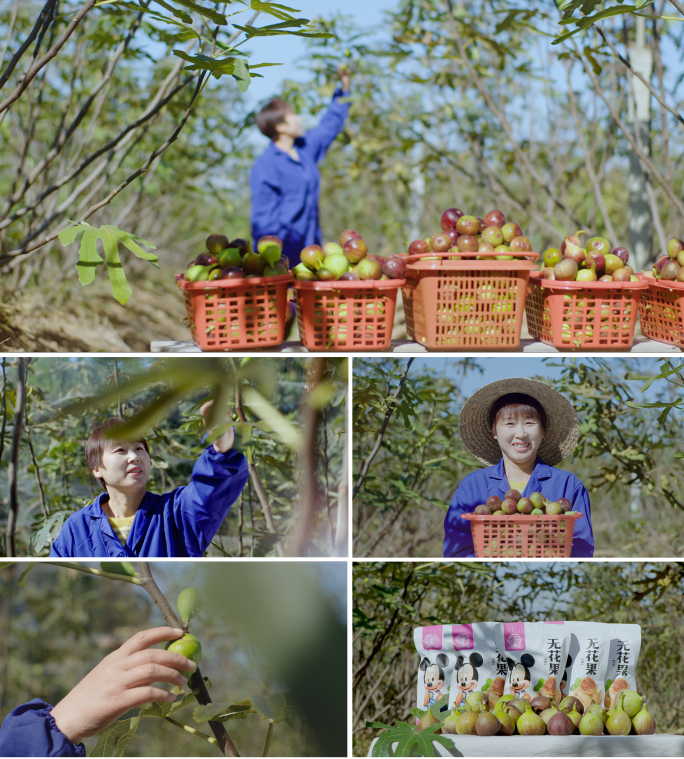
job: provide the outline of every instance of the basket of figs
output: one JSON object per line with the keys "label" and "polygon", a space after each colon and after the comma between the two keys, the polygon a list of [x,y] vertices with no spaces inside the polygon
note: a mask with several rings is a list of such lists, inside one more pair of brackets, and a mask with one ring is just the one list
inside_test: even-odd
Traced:
{"label": "basket of figs", "polygon": [[652,340],[684,347],[684,241],[675,238],[668,241],[666,254],[659,256],[653,266],[651,273],[642,275],[643,279],[649,284],[642,296],[639,304],[639,314],[642,334]]}

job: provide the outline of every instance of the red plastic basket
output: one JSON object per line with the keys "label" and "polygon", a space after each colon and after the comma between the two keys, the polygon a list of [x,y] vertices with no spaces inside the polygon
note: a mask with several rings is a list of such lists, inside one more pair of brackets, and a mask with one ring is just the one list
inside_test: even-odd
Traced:
{"label": "red plastic basket", "polygon": [[639,314],[642,334],[653,340],[679,346],[684,348],[684,283],[660,280],[644,275],[642,280],[648,284],[648,288],[643,292],[639,305]]}
{"label": "red plastic basket", "polygon": [[[402,290],[406,326],[409,337],[432,350],[482,350],[513,349],[519,346],[528,278],[539,255],[531,252],[511,253],[515,260],[476,260],[482,253],[450,253],[409,256],[405,285]],[[457,254],[461,260],[451,260]]]}
{"label": "red plastic basket", "polygon": [[530,276],[526,306],[527,330],[537,340],[563,350],[593,349],[608,350],[624,350],[632,345],[639,303],[642,294],[647,288],[646,282],[564,282],[542,279],[541,273],[536,272]]}
{"label": "red plastic basket", "polygon": [[575,522],[582,514],[552,516],[548,515],[518,515],[495,516],[464,514],[460,517],[470,522],[475,551],[477,558],[539,558],[570,557],[571,553]]}
{"label": "red plastic basket", "polygon": [[210,282],[188,282],[180,275],[176,275],[176,283],[183,293],[193,340],[203,351],[216,351],[266,348],[278,345],[286,339],[284,332],[287,315],[287,291],[294,278],[290,274],[277,276],[234,280],[217,280]]}
{"label": "red plastic basket", "polygon": [[388,350],[391,346],[393,323],[398,289],[404,284],[403,280],[313,282],[295,281],[293,285],[300,338],[308,350],[357,351]]}

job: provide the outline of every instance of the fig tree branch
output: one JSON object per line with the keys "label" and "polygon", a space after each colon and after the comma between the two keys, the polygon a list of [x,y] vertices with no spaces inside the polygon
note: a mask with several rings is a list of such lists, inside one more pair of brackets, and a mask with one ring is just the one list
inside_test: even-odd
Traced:
{"label": "fig tree branch", "polygon": [[6,391],[7,387],[6,366],[6,359],[4,356],[2,359],[2,422],[0,430],[0,461],[2,460],[2,456],[4,452],[5,438],[7,415],[7,398]]}
{"label": "fig tree branch", "polygon": [[[263,511],[265,520],[269,531],[274,535],[278,532],[273,519],[272,508],[265,490],[259,476],[254,462],[248,456],[248,464],[250,475],[252,481]],[[241,423],[245,423],[247,420],[244,411],[241,389],[241,380],[239,374],[239,369],[236,359],[231,357],[230,361],[235,377],[235,410]],[[282,557],[286,554],[282,545],[282,541],[278,541],[275,545],[276,550],[279,556]]]}
{"label": "fig tree branch", "polygon": [[9,511],[7,527],[7,553],[8,557],[16,556],[15,533],[18,517],[18,511],[19,507],[17,491],[18,468],[22,429],[25,406],[25,359],[17,358],[17,377],[15,411],[15,420],[12,441],[11,457],[8,466],[7,476],[9,487]]}
{"label": "fig tree branch", "polygon": [[396,407],[396,401],[400,394],[404,384],[410,367],[415,358],[409,358],[397,388],[387,397],[386,402],[387,407],[383,421],[373,449],[365,461],[361,473],[353,490],[352,496],[352,500],[356,497],[366,478],[372,462],[376,455],[380,449],[388,423]]}
{"label": "fig tree branch", "polygon": [[273,720],[269,720],[269,725],[264,747],[262,754],[263,757],[267,757],[268,753],[274,728],[274,724]]}
{"label": "fig tree branch", "polygon": [[150,596],[156,605],[169,626],[172,627],[185,629],[183,623],[178,617],[168,601],[160,590],[152,576],[149,564],[148,562],[138,562],[138,569],[140,576],[140,583],[143,588]]}
{"label": "fig tree branch", "polygon": [[41,11],[34,26],[24,42],[10,60],[5,70],[0,76],[0,91],[4,87],[14,70],[26,51],[38,35],[56,3],[57,0],[48,0]]}
{"label": "fig tree branch", "polygon": [[334,551],[336,556],[344,556],[348,555],[348,539],[349,531],[348,527],[349,515],[348,468],[348,460],[349,462],[347,435],[345,435],[343,442],[343,448],[340,478],[338,488],[338,496],[336,522],[334,545]]}
{"label": "fig tree branch", "polygon": [[51,60],[55,57],[71,35],[82,19],[92,8],[95,4],[96,0],[87,0],[84,6],[74,17],[62,35],[51,49],[25,73],[20,83],[11,95],[0,104],[0,114],[11,106],[19,98],[43,67]]}
{"label": "fig tree branch", "polygon": [[69,562],[51,561],[46,561],[42,563],[78,570],[77,571],[104,577],[108,579],[126,582],[131,584],[142,585],[139,578],[121,574],[107,572],[99,569],[88,567],[82,564]]}
{"label": "fig tree branch", "polygon": [[210,737],[198,730],[189,726],[179,722],[168,716],[163,718],[170,723],[200,738],[205,740],[213,745],[217,746],[219,745],[217,739]]}

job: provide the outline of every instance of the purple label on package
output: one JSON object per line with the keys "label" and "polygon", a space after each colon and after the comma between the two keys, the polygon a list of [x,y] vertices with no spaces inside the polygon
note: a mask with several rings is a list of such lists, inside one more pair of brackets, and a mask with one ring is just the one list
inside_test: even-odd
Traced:
{"label": "purple label on package", "polygon": [[442,635],[443,625],[438,625],[436,626],[427,626],[422,628],[422,636],[423,648],[427,650],[438,650],[442,648]]}
{"label": "purple label on package", "polygon": [[474,641],[472,624],[464,624],[460,625],[452,625],[452,637],[454,650],[458,651],[463,650],[472,650],[474,647]]}
{"label": "purple label on package", "polygon": [[525,623],[517,622],[515,623],[504,623],[504,642],[506,651],[511,651],[522,650],[526,648],[525,641]]}

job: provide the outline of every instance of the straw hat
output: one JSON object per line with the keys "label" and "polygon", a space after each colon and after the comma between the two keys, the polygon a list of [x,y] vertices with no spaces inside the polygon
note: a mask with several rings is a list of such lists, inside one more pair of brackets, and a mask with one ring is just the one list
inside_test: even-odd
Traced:
{"label": "straw hat", "polygon": [[579,420],[571,403],[560,393],[543,382],[525,378],[506,378],[488,384],[480,389],[467,400],[462,409],[459,422],[459,432],[464,445],[477,459],[490,466],[496,465],[502,458],[501,449],[492,434],[489,417],[492,406],[501,397],[510,393],[522,393],[530,396],[540,403],[546,413],[547,419],[547,428],[537,455],[547,464],[554,465],[566,458],[576,446],[579,438]]}

